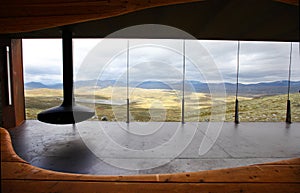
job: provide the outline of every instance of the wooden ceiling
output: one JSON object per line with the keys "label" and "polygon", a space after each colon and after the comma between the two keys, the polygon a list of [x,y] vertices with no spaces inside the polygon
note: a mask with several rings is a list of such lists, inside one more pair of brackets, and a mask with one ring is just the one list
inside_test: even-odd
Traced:
{"label": "wooden ceiling", "polygon": [[[96,38],[102,38],[118,30],[135,25],[146,24],[162,24],[178,28],[189,33],[198,39],[252,40],[277,41],[299,41],[299,0],[185,0],[88,0],[84,1],[80,0],[8,0],[2,0],[0,6],[0,36],[16,38],[53,38],[60,37],[60,30],[65,26],[74,31],[75,37]],[[144,33],[140,38],[168,38],[167,34],[159,33],[155,34],[151,33]],[[129,34],[117,38],[130,38],[137,37],[139,34]],[[182,36],[169,38],[187,38]]]}

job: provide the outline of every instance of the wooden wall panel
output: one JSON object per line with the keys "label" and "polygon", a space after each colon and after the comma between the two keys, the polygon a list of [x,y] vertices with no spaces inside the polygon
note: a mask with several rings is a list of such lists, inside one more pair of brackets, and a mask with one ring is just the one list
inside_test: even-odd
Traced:
{"label": "wooden wall panel", "polygon": [[[2,78],[1,82],[2,94],[1,92],[2,104],[1,108],[2,110],[2,126],[6,128],[10,128],[15,127],[21,124],[25,119],[25,112],[24,89],[23,72],[22,49],[22,39],[7,39],[2,41],[0,51],[1,76]],[[8,100],[8,82],[7,69],[6,48],[8,45],[10,49],[10,71],[11,81],[12,105],[9,105]]]}
{"label": "wooden wall panel", "polygon": [[13,106],[10,106],[8,103],[8,92],[7,73],[7,62],[6,47],[11,45],[11,40],[7,38],[8,39],[1,39],[0,42],[0,64],[1,72],[1,91],[2,89],[1,96],[2,103],[1,106],[2,113],[1,120],[1,125],[4,127],[9,128],[13,126],[15,121],[14,112]]}

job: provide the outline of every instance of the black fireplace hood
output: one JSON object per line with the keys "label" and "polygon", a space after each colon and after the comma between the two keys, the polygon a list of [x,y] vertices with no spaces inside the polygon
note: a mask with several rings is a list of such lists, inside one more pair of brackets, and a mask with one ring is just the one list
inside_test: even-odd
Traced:
{"label": "black fireplace hood", "polygon": [[63,102],[60,106],[54,107],[39,113],[37,117],[39,121],[52,124],[72,124],[86,120],[94,116],[95,112],[91,109],[76,104],[75,102],[73,90],[73,65],[72,42],[72,32],[68,30],[62,30],[63,58]]}

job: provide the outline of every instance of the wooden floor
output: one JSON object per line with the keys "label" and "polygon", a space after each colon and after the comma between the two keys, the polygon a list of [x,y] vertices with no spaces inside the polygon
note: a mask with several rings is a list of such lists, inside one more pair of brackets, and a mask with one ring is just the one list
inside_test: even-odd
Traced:
{"label": "wooden floor", "polygon": [[218,192],[222,193],[227,192],[252,192],[293,193],[300,192],[300,158],[291,159],[279,162],[267,163],[227,169],[171,174],[132,175],[130,176],[103,176],[76,174],[61,173],[42,169],[31,165],[16,155],[12,147],[10,135],[5,129],[1,128],[1,193],[16,193],[21,192],[25,193],[56,192],[76,193],[99,192],[188,192]]}

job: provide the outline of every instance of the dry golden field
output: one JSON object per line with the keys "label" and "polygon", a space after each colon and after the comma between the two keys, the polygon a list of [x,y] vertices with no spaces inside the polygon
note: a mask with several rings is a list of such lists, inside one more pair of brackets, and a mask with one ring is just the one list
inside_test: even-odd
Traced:
{"label": "dry golden field", "polygon": [[[181,92],[172,90],[150,89],[133,88],[129,90],[130,96],[130,105],[131,121],[139,121],[143,122],[152,121],[181,121]],[[98,89],[94,92],[92,88],[83,88],[75,91],[79,103],[95,108],[97,116],[93,120],[97,120],[104,116],[110,121],[126,121],[126,88],[106,87],[108,88]],[[245,122],[263,121],[278,122],[285,121],[287,95],[277,95],[273,96],[247,97],[239,97],[239,112],[240,121]],[[226,111],[224,121],[234,121],[234,106],[235,96],[230,96],[218,98],[214,98],[216,106],[212,111],[212,100],[210,95],[206,93],[185,93],[185,121],[218,121],[223,119],[219,117],[222,107],[226,107]],[[34,89],[25,91],[26,113],[27,119],[36,119],[37,113],[54,106],[60,105],[62,101],[62,91],[55,89]],[[290,95],[292,114],[292,121],[296,122],[300,121],[300,93],[294,93]],[[95,106],[92,102],[95,98],[96,102]],[[218,104],[226,104],[222,106],[218,106]]]}

